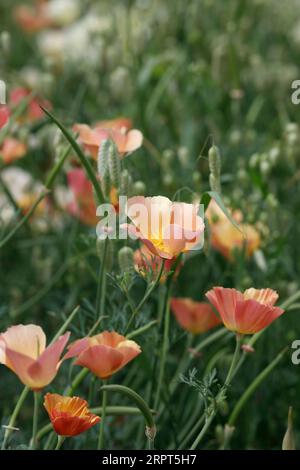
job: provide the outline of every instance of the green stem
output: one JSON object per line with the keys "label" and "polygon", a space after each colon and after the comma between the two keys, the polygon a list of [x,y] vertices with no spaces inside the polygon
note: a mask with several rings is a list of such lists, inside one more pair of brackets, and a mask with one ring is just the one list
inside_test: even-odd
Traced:
{"label": "green stem", "polygon": [[234,426],[235,423],[241,411],[245,405],[251,397],[255,391],[260,385],[268,376],[282,359],[287,351],[287,347],[284,350],[280,352],[270,364],[262,371],[260,373],[247,388],[236,404],[229,418],[228,423],[229,426]]}
{"label": "green stem", "polygon": [[38,418],[39,402],[40,392],[35,391],[33,392],[34,396],[34,403],[33,420],[32,437],[30,445],[30,447],[33,450],[37,449],[36,448],[37,441],[36,439],[38,422]]}
{"label": "green stem", "polygon": [[236,345],[235,349],[230,368],[228,372],[227,376],[225,380],[224,387],[227,388],[228,388],[230,384],[235,370],[237,365],[240,352],[242,337],[240,334],[237,334],[236,337]]}
{"label": "green stem", "polygon": [[133,331],[127,335],[127,339],[131,339],[144,333],[150,329],[155,325],[157,324],[157,320],[153,320],[151,321],[145,325]]}
{"label": "green stem", "polygon": [[223,336],[227,334],[230,336],[233,334],[230,332],[225,328],[222,328],[211,334],[203,340],[196,346],[193,349],[194,352],[198,352],[208,346],[215,341],[219,339]]}
{"label": "green stem", "polygon": [[28,394],[30,389],[28,387],[24,387],[22,392],[20,395],[14,410],[11,416],[7,427],[5,430],[4,438],[3,440],[1,449],[3,450],[6,448],[6,444],[11,432],[12,432],[12,428],[13,428],[22,406]]}
{"label": "green stem", "polygon": [[[105,428],[106,413],[107,399],[107,391],[102,389],[102,410],[100,426],[98,442],[97,450],[103,450],[104,446]],[[106,382],[104,381],[103,381],[104,383]]]}
{"label": "green stem", "polygon": [[158,275],[156,279],[152,284],[149,289],[148,288],[144,296],[138,305],[133,311],[128,323],[125,331],[125,335],[126,335],[135,317],[141,309],[159,283],[160,280],[164,270],[165,264],[165,260],[163,260],[161,264],[161,267]]}
{"label": "green stem", "polygon": [[191,446],[190,450],[195,450],[198,446],[209,428],[218,411],[217,404],[219,398],[221,398],[224,393],[230,385],[235,372],[236,368],[238,364],[238,359],[240,351],[241,343],[242,339],[242,335],[238,334],[236,336],[236,345],[231,364],[223,386],[216,397],[215,402],[212,406],[209,414],[206,419],[205,423],[197,437]]}
{"label": "green stem", "polygon": [[87,159],[78,143],[76,141],[68,130],[63,126],[58,119],[47,110],[42,107],[42,108],[45,113],[51,120],[53,122],[57,125],[71,145],[78,157],[86,171],[87,175],[91,182],[95,190],[97,198],[99,204],[104,200],[101,189],[93,168],[89,160]]}
{"label": "green stem", "polygon": [[170,317],[170,291],[167,298],[166,311],[164,321],[164,326],[163,339],[160,358],[161,357],[159,369],[158,384],[155,397],[154,406],[155,410],[158,407],[163,383],[165,369],[167,354],[169,346],[169,339]]}
{"label": "green stem", "polygon": [[58,435],[57,444],[54,450],[59,450],[64,442],[66,438],[67,437]]}
{"label": "green stem", "polygon": [[153,416],[153,411],[150,410],[147,404],[144,399],[133,390],[127,387],[120,385],[116,385],[105,385],[101,387],[101,391],[107,391],[118,392],[126,396],[135,402],[135,403],[140,410],[144,417],[146,422],[146,435],[148,440],[154,441],[156,433],[156,429],[155,422]]}
{"label": "green stem", "polygon": [[106,260],[106,256],[109,239],[107,237],[104,242],[104,247],[101,259],[101,264],[99,270],[99,271],[96,300],[96,314],[98,318],[102,317],[104,313],[105,302],[106,286],[105,268]]}

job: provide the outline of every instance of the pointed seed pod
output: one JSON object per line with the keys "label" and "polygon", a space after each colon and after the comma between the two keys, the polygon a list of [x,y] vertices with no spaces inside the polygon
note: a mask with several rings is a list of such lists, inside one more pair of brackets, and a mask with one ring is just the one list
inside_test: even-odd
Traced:
{"label": "pointed seed pod", "polygon": [[108,163],[110,150],[111,146],[111,140],[105,139],[100,146],[98,154],[97,163],[98,174],[100,179],[101,188],[105,197],[107,198],[109,194],[110,190],[110,179]]}
{"label": "pointed seed pod", "polygon": [[121,178],[121,165],[120,156],[117,149],[116,145],[111,141],[111,144],[109,148],[108,155],[108,167],[109,171],[110,179],[114,187],[118,189],[120,188]]}
{"label": "pointed seed pod", "polygon": [[214,144],[209,150],[208,155],[209,163],[210,175],[209,179],[211,190],[214,191],[220,192],[221,190],[220,178],[221,174],[221,159],[219,149]]}

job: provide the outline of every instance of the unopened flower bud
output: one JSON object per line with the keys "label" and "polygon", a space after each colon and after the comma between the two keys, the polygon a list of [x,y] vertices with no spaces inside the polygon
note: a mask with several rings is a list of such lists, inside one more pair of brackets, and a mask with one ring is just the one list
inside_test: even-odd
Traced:
{"label": "unopened flower bud", "polygon": [[220,178],[221,172],[221,159],[219,149],[214,145],[209,149],[208,156],[209,162],[210,176],[209,180],[211,189],[214,191],[220,192],[221,190]]}
{"label": "unopened flower bud", "polygon": [[121,272],[124,273],[129,273],[134,272],[134,253],[133,251],[130,247],[126,246],[119,250],[118,257],[119,264]]}
{"label": "unopened flower bud", "polygon": [[118,189],[120,188],[121,178],[121,168],[120,157],[117,150],[116,145],[111,141],[110,140],[110,145],[108,153],[108,166],[110,179],[114,187]]}
{"label": "unopened flower bud", "polygon": [[105,139],[99,148],[97,163],[98,175],[99,173],[101,187],[105,197],[108,197],[110,190],[110,179],[108,162],[109,158],[110,148],[112,143],[110,139]]}
{"label": "unopened flower bud", "polygon": [[121,174],[120,194],[121,195],[128,196],[130,192],[132,181],[132,179],[127,169],[124,169]]}
{"label": "unopened flower bud", "polygon": [[288,425],[287,430],[284,436],[282,444],[282,450],[296,450],[295,443],[293,427],[292,414],[292,407],[289,407],[288,418]]}
{"label": "unopened flower bud", "polygon": [[146,186],[144,182],[140,181],[136,181],[133,185],[132,187],[132,191],[131,192],[133,196],[137,196],[144,195],[146,192]]}

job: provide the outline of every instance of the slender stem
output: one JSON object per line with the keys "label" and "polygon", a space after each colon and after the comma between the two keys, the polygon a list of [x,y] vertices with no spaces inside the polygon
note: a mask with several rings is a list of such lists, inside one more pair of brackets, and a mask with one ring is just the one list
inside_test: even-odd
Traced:
{"label": "slender stem", "polygon": [[229,384],[230,385],[234,372],[237,365],[239,356],[242,338],[242,336],[238,334],[236,336],[236,345],[235,349],[230,368],[227,375],[224,385],[225,388],[228,388]]}
{"label": "slender stem", "polygon": [[36,439],[38,423],[38,416],[39,402],[40,392],[35,391],[33,392],[34,396],[34,403],[33,420],[32,437],[30,445],[30,448],[33,450],[37,449],[36,448],[36,443],[37,445]]}
{"label": "slender stem", "polygon": [[229,426],[233,426],[240,413],[243,408],[255,391],[259,386],[268,376],[282,359],[287,350],[286,348],[280,352],[270,364],[262,371],[260,373],[251,383],[244,392],[236,404],[229,418],[228,423]]}
{"label": "slender stem", "polygon": [[83,368],[76,376],[69,387],[66,389],[64,395],[71,396],[72,396],[75,390],[81,383],[88,374],[89,373],[89,369],[85,368]]}
{"label": "slender stem", "polygon": [[151,321],[145,325],[133,331],[127,335],[127,339],[131,339],[144,333],[153,327],[153,326],[157,324],[157,320],[153,320]]}
{"label": "slender stem", "polygon": [[66,438],[67,437],[58,435],[57,444],[54,450],[59,450],[64,442]]}
{"label": "slender stem", "polygon": [[107,249],[109,240],[107,237],[104,242],[104,246],[99,270],[97,290],[96,301],[96,314],[99,319],[104,313],[105,302],[106,284],[105,270],[106,260]]}
{"label": "slender stem", "polygon": [[30,389],[28,387],[24,387],[22,392],[20,395],[14,410],[11,416],[9,421],[8,426],[5,431],[4,438],[3,440],[1,449],[4,450],[6,446],[7,441],[14,426],[18,415],[23,404],[28,394]]}
{"label": "slender stem", "polygon": [[107,396],[107,392],[106,390],[102,390],[102,410],[99,435],[97,450],[103,450],[104,446],[105,423],[106,416]]}
{"label": "slender stem", "polygon": [[197,437],[191,446],[190,450],[194,450],[196,449],[209,428],[218,411],[217,404],[219,398],[221,398],[224,393],[228,388],[234,375],[236,368],[238,365],[238,361],[240,350],[241,343],[242,339],[242,335],[238,334],[236,336],[236,345],[231,364],[223,386],[216,397],[214,405],[212,406],[209,414],[206,419],[205,423]]}
{"label": "slender stem", "polygon": [[164,270],[165,264],[165,260],[163,260],[161,264],[161,267],[158,275],[156,279],[152,284],[149,289],[148,288],[144,296],[138,305],[134,310],[130,318],[125,331],[125,335],[126,335],[129,329],[129,328],[135,317],[141,309],[150,296],[153,291],[157,286],[160,280]]}
{"label": "slender stem", "polygon": [[159,369],[158,382],[154,404],[154,408],[157,409],[159,403],[160,397],[164,376],[166,361],[169,344],[169,339],[170,317],[170,295],[168,295],[167,300],[165,316],[164,322],[163,343],[162,341],[161,358],[160,365]]}
{"label": "slender stem", "polygon": [[228,334],[230,337],[232,333],[230,332],[225,328],[222,328],[218,330],[211,334],[203,340],[196,346],[193,348],[194,352],[198,352],[200,351],[215,341],[219,339],[223,336],[227,334]]}

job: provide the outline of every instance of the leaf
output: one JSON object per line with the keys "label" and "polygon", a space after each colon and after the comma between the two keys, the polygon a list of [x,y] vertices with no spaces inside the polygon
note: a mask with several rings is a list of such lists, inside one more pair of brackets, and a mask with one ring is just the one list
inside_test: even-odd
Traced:
{"label": "leaf", "polygon": [[221,197],[219,193],[215,191],[208,191],[203,194],[199,203],[204,205],[204,211],[205,213],[207,209],[210,201],[212,198],[228,219],[232,224],[239,232],[243,234],[243,233],[238,224],[231,215],[225,206]]}

